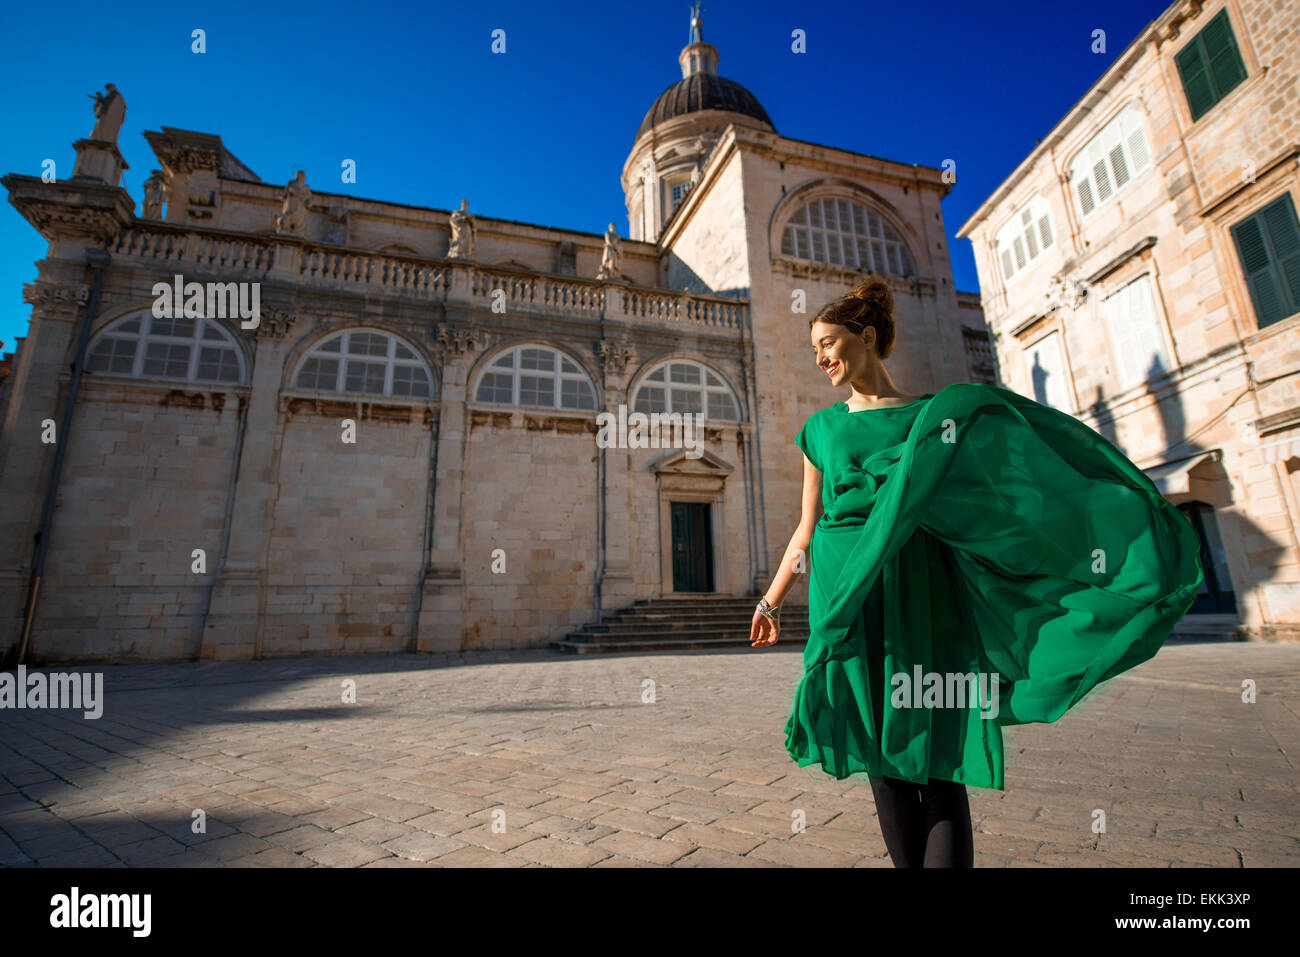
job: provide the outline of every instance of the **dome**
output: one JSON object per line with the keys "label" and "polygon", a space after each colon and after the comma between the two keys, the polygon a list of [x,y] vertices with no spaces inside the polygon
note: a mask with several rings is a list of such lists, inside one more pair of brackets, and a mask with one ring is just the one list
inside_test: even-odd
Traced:
{"label": "dome", "polygon": [[653,126],[671,118],[702,110],[719,110],[742,114],[754,118],[775,132],[775,128],[766,112],[753,93],[739,83],[709,72],[699,72],[681,79],[662,92],[645,115],[636,134],[638,138]]}

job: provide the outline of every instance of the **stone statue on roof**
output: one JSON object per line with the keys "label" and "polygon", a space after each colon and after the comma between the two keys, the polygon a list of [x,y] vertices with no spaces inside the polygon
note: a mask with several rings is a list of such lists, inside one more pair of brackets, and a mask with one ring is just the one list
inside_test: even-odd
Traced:
{"label": "stone statue on roof", "polygon": [[621,241],[614,223],[610,221],[605,236],[605,245],[602,257],[602,262],[596,277],[598,279],[621,279]]}
{"label": "stone statue on roof", "polygon": [[467,212],[467,200],[462,199],[460,209],[452,212],[449,218],[451,236],[449,245],[448,258],[472,258],[476,236],[476,227],[473,215]]}
{"label": "stone statue on roof", "polygon": [[118,134],[124,121],[126,106],[124,98],[113,83],[108,83],[105,88],[107,93],[97,93],[87,95],[94,100],[93,110],[97,120],[88,139],[116,144]]}
{"label": "stone statue on roof", "polygon": [[307,232],[308,220],[308,205],[311,199],[311,192],[305,181],[305,171],[299,169],[294,179],[287,184],[282,193],[282,211],[275,217],[275,232],[280,233],[287,233],[305,236]]}

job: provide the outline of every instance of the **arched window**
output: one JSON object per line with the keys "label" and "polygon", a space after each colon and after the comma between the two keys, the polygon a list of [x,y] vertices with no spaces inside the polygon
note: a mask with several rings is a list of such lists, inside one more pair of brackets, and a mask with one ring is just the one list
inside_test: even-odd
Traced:
{"label": "arched window", "polygon": [[868,206],[842,197],[818,197],[801,206],[787,222],[782,238],[782,255],[839,265],[859,270],[905,276],[916,275],[915,261],[904,239],[889,222]]}
{"label": "arched window", "polygon": [[638,385],[632,400],[633,412],[702,413],[710,420],[740,421],[739,404],[733,391],[722,378],[700,363],[689,360],[675,359],[661,364],[644,377]]}
{"label": "arched window", "polygon": [[589,377],[575,362],[557,350],[543,346],[525,346],[521,345],[504,352],[489,363],[480,378],[474,396],[476,401],[542,408],[594,411],[596,407],[595,392]]}
{"label": "arched window", "polygon": [[337,333],[316,344],[303,358],[292,381],[295,388],[311,390],[410,398],[432,398],[432,376],[424,360],[394,335],[372,329],[354,329]]}
{"label": "arched window", "polygon": [[1069,165],[1071,181],[1080,212],[1085,219],[1097,209],[1106,205],[1132,181],[1153,167],[1143,128],[1142,112],[1135,102],[1130,102],[1073,157]]}
{"label": "arched window", "polygon": [[145,312],[117,321],[99,333],[88,347],[87,372],[146,378],[178,380],[199,383],[243,384],[246,380],[243,355],[231,334],[217,321],[196,317],[159,318]]}

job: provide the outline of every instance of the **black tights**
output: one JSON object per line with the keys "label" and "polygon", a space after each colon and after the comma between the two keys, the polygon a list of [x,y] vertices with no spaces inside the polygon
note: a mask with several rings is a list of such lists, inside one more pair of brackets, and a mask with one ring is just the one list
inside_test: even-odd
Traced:
{"label": "black tights", "polygon": [[923,785],[894,778],[869,775],[878,817],[886,846],[895,867],[973,867],[973,838],[967,793],[964,784],[943,780],[932,780]]}

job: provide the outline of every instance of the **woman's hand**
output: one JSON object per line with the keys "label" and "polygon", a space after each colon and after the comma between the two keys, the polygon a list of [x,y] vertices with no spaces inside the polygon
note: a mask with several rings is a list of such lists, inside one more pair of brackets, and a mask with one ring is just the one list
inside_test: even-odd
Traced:
{"label": "woman's hand", "polygon": [[756,610],[751,626],[750,642],[752,647],[764,647],[776,643],[780,625]]}

